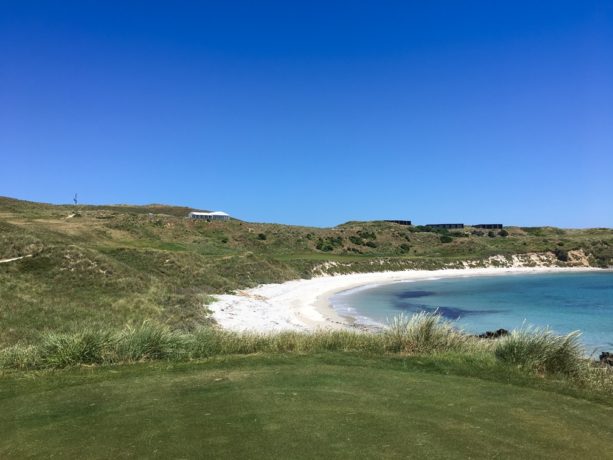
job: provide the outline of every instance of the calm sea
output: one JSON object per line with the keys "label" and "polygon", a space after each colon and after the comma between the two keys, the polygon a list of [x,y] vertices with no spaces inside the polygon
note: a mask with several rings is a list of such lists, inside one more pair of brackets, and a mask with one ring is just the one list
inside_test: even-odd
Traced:
{"label": "calm sea", "polygon": [[458,327],[472,333],[479,333],[488,330],[520,328],[524,324],[550,328],[559,333],[581,330],[583,342],[589,353],[593,350],[613,350],[613,271],[542,274],[511,274],[485,277],[481,276],[423,280],[382,285],[366,286],[336,294],[331,300],[334,307],[341,315],[354,317],[359,322],[365,324],[385,324],[388,320],[401,313],[410,314],[422,311],[437,311],[446,318],[455,322]]}

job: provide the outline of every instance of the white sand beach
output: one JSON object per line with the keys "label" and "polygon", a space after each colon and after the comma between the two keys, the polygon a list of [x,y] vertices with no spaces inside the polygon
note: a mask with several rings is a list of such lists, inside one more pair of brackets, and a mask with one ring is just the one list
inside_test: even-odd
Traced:
{"label": "white sand beach", "polygon": [[377,285],[402,281],[425,280],[432,278],[482,276],[598,270],[597,268],[580,267],[572,268],[548,267],[514,267],[512,268],[481,268],[449,269],[428,271],[410,270],[404,271],[364,273],[330,276],[322,276],[306,280],[295,280],[279,284],[267,284],[251,289],[239,291],[232,295],[219,295],[214,303],[208,305],[213,317],[222,328],[237,331],[269,332],[287,330],[310,331],[320,329],[352,328],[352,319],[343,317],[336,313],[330,305],[330,297],[339,292],[365,285]]}

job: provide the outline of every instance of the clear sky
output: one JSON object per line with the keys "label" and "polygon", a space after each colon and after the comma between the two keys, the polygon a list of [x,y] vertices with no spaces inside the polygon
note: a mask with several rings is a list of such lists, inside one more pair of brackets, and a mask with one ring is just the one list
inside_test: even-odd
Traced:
{"label": "clear sky", "polygon": [[416,223],[451,222],[562,226],[566,227],[613,226],[613,1],[598,1],[322,1],[56,1],[0,0],[0,195],[56,203],[70,202],[76,191],[83,203],[167,203],[228,212],[244,220],[330,226],[349,220],[411,219]]}

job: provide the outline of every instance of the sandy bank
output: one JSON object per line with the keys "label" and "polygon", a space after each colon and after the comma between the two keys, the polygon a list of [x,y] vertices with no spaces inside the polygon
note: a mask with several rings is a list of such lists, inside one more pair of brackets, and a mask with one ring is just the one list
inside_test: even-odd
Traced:
{"label": "sandy bank", "polygon": [[320,329],[329,329],[352,328],[351,318],[340,317],[331,307],[329,299],[335,293],[365,285],[393,283],[402,281],[423,280],[431,278],[440,278],[518,274],[599,270],[594,268],[517,267],[515,268],[475,268],[426,271],[409,270],[405,271],[365,273],[319,277],[307,280],[296,280],[278,284],[269,284],[237,292],[232,295],[216,295],[217,301],[208,306],[214,318],[220,326],[230,330],[268,332],[286,330],[306,331]]}

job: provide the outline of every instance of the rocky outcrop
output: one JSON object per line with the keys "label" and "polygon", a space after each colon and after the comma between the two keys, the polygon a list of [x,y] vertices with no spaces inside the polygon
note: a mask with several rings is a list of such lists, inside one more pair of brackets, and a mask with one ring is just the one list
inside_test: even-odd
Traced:
{"label": "rocky outcrop", "polygon": [[611,352],[602,352],[599,358],[599,360],[602,365],[613,366],[613,353]]}
{"label": "rocky outcrop", "polygon": [[479,338],[488,339],[494,339],[509,335],[509,331],[501,328],[495,331],[486,331],[485,333],[478,335]]}

